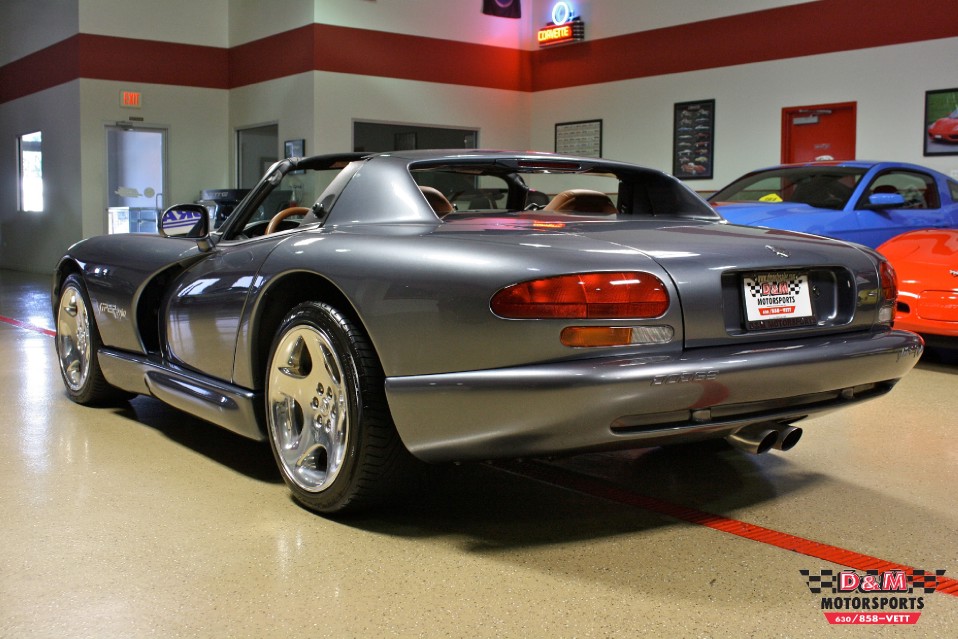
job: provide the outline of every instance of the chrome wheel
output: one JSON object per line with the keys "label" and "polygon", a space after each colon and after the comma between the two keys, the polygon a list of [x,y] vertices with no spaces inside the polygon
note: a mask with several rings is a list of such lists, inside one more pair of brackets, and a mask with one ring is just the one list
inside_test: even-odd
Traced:
{"label": "chrome wheel", "polygon": [[74,285],[67,285],[61,293],[57,318],[57,347],[59,362],[65,383],[71,391],[78,392],[84,388],[89,378],[90,373],[92,352],[90,324],[88,309],[81,291]]}
{"label": "chrome wheel", "polygon": [[327,489],[336,479],[342,469],[350,436],[351,391],[342,361],[330,337],[313,326],[300,324],[292,327],[282,334],[272,356],[267,381],[267,408],[269,415],[270,434],[284,475],[298,487],[307,492],[316,493]]}

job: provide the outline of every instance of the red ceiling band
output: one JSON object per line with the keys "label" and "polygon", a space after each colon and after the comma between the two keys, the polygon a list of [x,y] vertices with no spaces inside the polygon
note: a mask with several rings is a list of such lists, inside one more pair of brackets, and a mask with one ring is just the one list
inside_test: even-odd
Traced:
{"label": "red ceiling band", "polygon": [[914,0],[904,12],[900,0],[870,0],[864,12],[861,0],[821,0],[537,50],[524,50],[391,32],[318,24],[312,24],[230,48],[223,48],[85,34],[77,35],[0,68],[0,104],[79,78],[141,82],[208,88],[229,89],[311,71],[324,71],[520,91],[540,91],[744,64],[954,37],[958,36],[958,3],[953,0]]}

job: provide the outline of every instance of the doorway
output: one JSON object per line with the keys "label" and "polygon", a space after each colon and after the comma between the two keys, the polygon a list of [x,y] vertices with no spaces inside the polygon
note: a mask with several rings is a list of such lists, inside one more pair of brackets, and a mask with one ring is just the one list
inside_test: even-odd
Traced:
{"label": "doorway", "polygon": [[422,149],[470,149],[477,148],[478,130],[422,126],[418,125],[365,122],[354,122],[354,152],[383,152]]}
{"label": "doorway", "polygon": [[237,188],[246,189],[254,187],[270,166],[278,160],[279,148],[279,142],[278,125],[273,124],[242,129],[237,129],[237,164],[238,170]]}
{"label": "doorway", "polygon": [[107,138],[108,190],[107,199],[108,233],[156,233],[158,214],[164,204],[163,197],[167,191],[166,176],[167,156],[167,129],[135,126],[123,123],[106,127]]}
{"label": "doorway", "polygon": [[819,160],[855,160],[856,150],[856,116],[857,102],[783,108],[782,113],[782,163],[798,163]]}

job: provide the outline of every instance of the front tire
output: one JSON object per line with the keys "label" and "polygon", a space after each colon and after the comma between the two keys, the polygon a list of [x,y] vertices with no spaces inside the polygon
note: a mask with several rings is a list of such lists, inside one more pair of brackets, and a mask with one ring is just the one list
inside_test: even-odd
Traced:
{"label": "front tire", "polygon": [[355,510],[382,499],[393,485],[408,454],[401,442],[389,415],[385,398],[383,373],[373,349],[363,331],[348,318],[327,304],[310,302],[299,305],[287,315],[277,332],[271,349],[266,379],[266,420],[271,447],[283,478],[296,500],[311,510],[326,514]]}
{"label": "front tire", "polygon": [[57,333],[55,343],[61,374],[69,396],[74,402],[85,405],[98,404],[125,398],[130,395],[109,384],[103,375],[96,356],[102,344],[92,313],[92,308],[84,283],[78,274],[72,274],[63,281],[57,305]]}

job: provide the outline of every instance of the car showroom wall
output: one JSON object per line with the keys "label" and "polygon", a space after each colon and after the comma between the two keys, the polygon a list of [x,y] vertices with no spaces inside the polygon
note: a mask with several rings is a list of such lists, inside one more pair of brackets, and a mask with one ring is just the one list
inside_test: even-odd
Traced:
{"label": "car showroom wall", "polygon": [[533,92],[532,147],[551,150],[556,122],[603,119],[603,153],[606,157],[626,159],[670,172],[671,168],[674,102],[715,99],[714,179],[688,182],[697,190],[715,190],[751,169],[780,163],[782,129],[781,112],[783,107],[851,102],[857,102],[857,157],[863,159],[911,161],[951,174],[958,170],[958,156],[923,157],[925,91],[958,86],[958,69],[951,65],[929,65],[928,61],[949,59],[958,53],[958,38],[765,62],[537,92]]}
{"label": "car showroom wall", "polygon": [[[479,0],[285,0],[281,4],[251,0],[164,0],[6,0],[0,4],[0,139],[12,147],[18,135],[42,129],[47,206],[44,213],[17,213],[16,155],[0,152],[0,267],[49,273],[56,258],[72,241],[106,231],[105,126],[132,119],[169,130],[167,202],[196,200],[200,189],[235,185],[236,129],[275,123],[280,141],[304,139],[306,154],[351,150],[353,121],[368,121],[477,129],[480,146],[553,150],[556,123],[602,119],[603,155],[671,171],[673,104],[690,100],[715,99],[715,178],[689,183],[698,190],[712,190],[747,170],[779,161],[782,107],[839,102],[856,102],[858,157],[918,161],[948,173],[958,169],[954,156],[922,157],[924,91],[958,86],[958,69],[948,63],[958,50],[958,5],[948,0],[919,0],[903,15],[899,1],[873,0],[863,12],[859,0],[697,0],[679,4],[644,0],[578,0],[571,3],[586,24],[586,41],[540,50],[534,32],[550,20],[553,0],[525,0],[520,20],[481,15]],[[140,109],[123,108],[118,97],[123,90],[141,94]],[[38,56],[45,62],[36,74],[29,62]]]}
{"label": "car showroom wall", "polygon": [[[51,272],[58,256],[75,240],[107,232],[106,198],[106,126],[131,119],[168,129],[168,171],[172,193],[161,195],[166,202],[195,199],[203,186],[228,183],[229,168],[224,160],[229,155],[228,92],[225,85],[221,88],[103,79],[94,76],[124,75],[132,66],[154,66],[160,61],[135,57],[150,40],[226,48],[228,0],[197,3],[186,0],[165,0],[161,3],[96,0],[16,0],[0,3],[4,48],[0,62],[17,77],[16,87],[4,81],[0,103],[0,139],[12,147],[19,134],[43,131],[44,212],[17,212],[17,157],[12,149],[0,156],[0,267],[35,272]],[[143,97],[141,108],[133,110],[120,106],[121,91],[139,91]],[[23,86],[25,78],[46,87],[36,91]],[[43,57],[38,68],[31,67],[32,59]],[[119,42],[119,50],[103,44]],[[66,80],[58,84],[58,74]]]}

